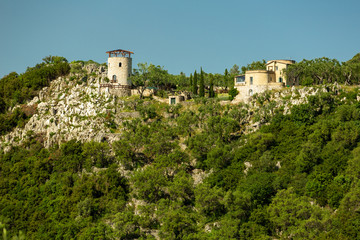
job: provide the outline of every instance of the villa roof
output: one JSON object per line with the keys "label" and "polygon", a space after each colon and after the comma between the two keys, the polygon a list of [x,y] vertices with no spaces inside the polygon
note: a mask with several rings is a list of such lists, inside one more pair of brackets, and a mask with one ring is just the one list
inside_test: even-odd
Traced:
{"label": "villa roof", "polygon": [[279,59],[281,60],[271,60],[267,61],[266,65],[268,65],[272,63],[272,62],[276,62],[286,64],[294,64],[295,62],[295,60]]}

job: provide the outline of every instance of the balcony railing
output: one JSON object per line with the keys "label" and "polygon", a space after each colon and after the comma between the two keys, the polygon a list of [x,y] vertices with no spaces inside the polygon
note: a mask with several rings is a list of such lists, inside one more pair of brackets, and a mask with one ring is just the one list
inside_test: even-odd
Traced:
{"label": "balcony railing", "polygon": [[103,87],[106,88],[104,87],[119,89],[128,89],[132,88],[128,85],[122,85],[106,84],[100,84],[100,87],[103,88]]}

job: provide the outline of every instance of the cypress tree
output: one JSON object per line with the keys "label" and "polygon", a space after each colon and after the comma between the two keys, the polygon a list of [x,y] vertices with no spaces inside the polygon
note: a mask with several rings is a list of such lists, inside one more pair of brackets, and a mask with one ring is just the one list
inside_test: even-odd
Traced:
{"label": "cypress tree", "polygon": [[205,92],[204,79],[204,73],[201,67],[200,78],[200,82],[199,91],[199,95],[200,97],[204,97],[205,96]]}
{"label": "cypress tree", "polygon": [[229,86],[228,79],[229,77],[228,78],[228,74],[229,76],[228,71],[226,67],[224,74],[224,82],[225,88],[226,90]]}
{"label": "cypress tree", "polygon": [[190,76],[190,89],[193,88],[193,77],[191,73]]}
{"label": "cypress tree", "polygon": [[195,69],[193,81],[193,94],[196,95],[198,94],[197,78],[197,73]]}
{"label": "cypress tree", "polygon": [[213,87],[213,76],[214,75],[210,74],[210,81],[209,94],[209,98],[214,98],[215,97],[215,93]]}

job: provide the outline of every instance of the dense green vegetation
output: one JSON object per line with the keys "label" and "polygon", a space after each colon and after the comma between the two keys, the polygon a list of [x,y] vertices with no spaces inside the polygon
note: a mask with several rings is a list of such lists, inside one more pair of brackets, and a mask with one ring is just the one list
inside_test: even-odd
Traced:
{"label": "dense green vegetation", "polygon": [[[202,97],[215,97],[214,86],[225,90],[226,91],[234,85],[234,76],[240,73],[238,65],[234,65],[230,70],[230,73],[226,68],[224,74],[217,74],[207,73],[201,68],[199,72],[196,71],[188,77],[182,72],[178,75],[169,74],[167,70],[163,69],[163,67],[145,63],[139,63],[137,67],[133,70],[133,74],[130,79],[134,87],[137,89],[141,99],[146,88],[156,89],[157,93],[155,94],[162,96],[165,91],[187,91],[192,93],[193,97],[201,96]],[[212,91],[209,89],[212,88]]]}
{"label": "dense green vegetation", "polygon": [[44,58],[42,63],[38,64],[34,67],[27,69],[25,73],[19,75],[15,71],[0,79],[0,136],[17,126],[22,127],[24,123],[35,111],[35,109],[31,109],[26,106],[19,108],[12,112],[8,111],[8,109],[19,104],[24,104],[27,100],[31,100],[35,96],[37,96],[39,90],[40,90],[44,87],[49,86],[50,82],[60,76],[64,76],[68,74],[70,70],[70,67],[65,58],[56,56],[49,56]]}
{"label": "dense green vegetation", "polygon": [[302,85],[307,85],[305,86],[332,83],[337,82],[337,83],[350,85],[355,84],[359,84],[360,80],[360,53],[359,53],[347,62],[340,63],[337,59],[330,59],[325,57],[321,58],[317,58],[312,60],[303,60],[295,64],[289,66],[287,70],[285,71],[288,79],[294,82],[298,82]]}
{"label": "dense green vegetation", "polygon": [[34,67],[27,69],[25,73],[19,75],[15,72],[13,72],[4,77],[0,81],[0,97],[1,101],[5,103],[5,106],[0,109],[5,111],[8,107],[12,107],[17,104],[21,104],[37,95],[37,91],[49,85],[50,82],[60,76],[64,76],[68,74],[70,70],[70,67],[66,59],[62,57],[53,56],[49,56],[44,58],[44,62],[38,64]]}
{"label": "dense green vegetation", "polygon": [[[339,95],[324,93],[308,97],[308,103],[294,106],[290,114],[284,115],[280,110],[274,111],[268,121],[259,131],[246,135],[241,135],[242,121],[248,111],[247,105],[220,105],[217,100],[199,99],[190,109],[172,105],[170,109],[162,104],[143,101],[143,118],[124,122],[121,138],[113,144],[114,156],[107,143],[83,143],[71,141],[49,150],[43,148],[33,136],[25,145],[0,156],[0,196],[0,221],[6,226],[9,237],[24,231],[28,239],[61,239],[65,238],[90,239],[154,239],[148,234],[152,231],[163,239],[261,239],[282,238],[305,239],[357,239],[360,219],[357,209],[359,204],[360,150],[360,106],[356,100],[358,89],[349,91],[340,91]],[[167,118],[162,118],[163,110],[172,114]],[[207,177],[199,179],[199,172],[203,171]],[[265,99],[263,106],[272,103]]]}

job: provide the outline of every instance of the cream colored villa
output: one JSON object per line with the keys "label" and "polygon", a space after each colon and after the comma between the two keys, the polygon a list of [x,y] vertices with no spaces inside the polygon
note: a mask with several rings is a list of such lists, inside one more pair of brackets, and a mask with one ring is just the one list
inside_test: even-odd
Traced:
{"label": "cream colored villa", "polygon": [[271,60],[266,63],[266,70],[251,70],[247,71],[242,75],[235,76],[235,86],[239,92],[239,98],[244,100],[252,96],[253,94],[263,92],[266,90],[279,89],[285,86],[290,86],[297,85],[299,83],[287,82],[286,78],[284,74],[284,70],[290,65],[296,62],[293,60]]}

